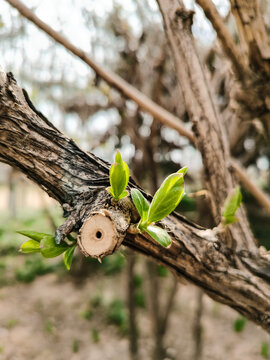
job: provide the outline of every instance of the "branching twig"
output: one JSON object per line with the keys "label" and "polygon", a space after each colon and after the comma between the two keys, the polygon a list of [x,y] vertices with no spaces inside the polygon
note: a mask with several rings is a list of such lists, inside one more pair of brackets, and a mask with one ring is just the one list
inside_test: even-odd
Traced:
{"label": "branching twig", "polygon": [[213,0],[196,0],[196,1],[204,11],[206,17],[208,18],[216,32],[225,53],[231,61],[235,71],[238,77],[242,79],[244,78],[245,74],[248,70],[247,65],[244,61],[242,55],[239,51],[222,18],[212,1]]}

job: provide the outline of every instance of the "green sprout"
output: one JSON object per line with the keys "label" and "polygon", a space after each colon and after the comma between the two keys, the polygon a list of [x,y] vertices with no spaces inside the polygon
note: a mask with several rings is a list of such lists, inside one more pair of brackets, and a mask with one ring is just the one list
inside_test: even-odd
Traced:
{"label": "green sprout", "polygon": [[20,251],[23,253],[40,253],[45,258],[53,258],[58,256],[64,253],[64,264],[69,271],[72,261],[74,251],[77,245],[76,240],[71,235],[67,238],[71,241],[71,245],[64,241],[60,244],[56,244],[55,240],[53,235],[32,231],[18,231],[18,233],[27,237],[31,239],[28,240],[21,245]]}
{"label": "green sprout", "polygon": [[141,192],[137,189],[131,189],[131,196],[134,204],[141,218],[138,227],[139,231],[145,231],[156,241],[164,247],[169,247],[171,244],[171,239],[168,233],[163,229],[153,224],[168,216],[178,205],[184,196],[184,176],[187,170],[186,166],[177,172],[170,175],[165,179],[153,197],[151,204],[150,205]]}
{"label": "green sprout", "polygon": [[115,161],[112,165],[110,169],[110,184],[111,186],[107,188],[107,190],[116,201],[118,201],[128,195],[128,191],[126,189],[129,179],[129,169],[127,164],[123,161],[120,153],[118,149],[115,157]]}
{"label": "green sprout", "polygon": [[[150,205],[141,192],[137,189],[132,189],[131,196],[134,204],[138,211],[141,218],[138,227],[138,231],[145,231],[156,241],[164,247],[169,247],[171,244],[171,239],[168,233],[163,229],[154,224],[161,220],[171,213],[175,209],[182,199],[184,194],[184,176],[187,170],[186,166],[177,172],[170,175],[165,179],[153,197]],[[64,253],[64,264],[69,271],[71,265],[75,249],[77,245],[77,240],[70,235],[67,236],[68,242],[64,241],[59,244],[55,244],[55,239],[53,235],[31,231],[17,231],[30,239],[21,245],[20,251],[23,253],[39,253],[46,258],[54,258]],[[106,189],[117,202],[130,194],[126,189],[129,179],[129,170],[128,166],[122,159],[119,149],[115,157],[115,161],[110,170],[110,182],[111,186]]]}
{"label": "green sprout", "polygon": [[232,194],[226,199],[224,207],[222,212],[223,220],[224,221],[222,221],[224,225],[228,225],[237,222],[238,220],[235,214],[240,205],[242,201],[242,194],[239,186],[234,189],[234,190]]}

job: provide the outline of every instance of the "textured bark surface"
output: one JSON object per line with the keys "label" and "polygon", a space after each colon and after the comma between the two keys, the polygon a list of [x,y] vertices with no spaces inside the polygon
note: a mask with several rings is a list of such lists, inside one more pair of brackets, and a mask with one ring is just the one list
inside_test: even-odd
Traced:
{"label": "textured bark surface", "polygon": [[[59,132],[44,116],[37,112],[23,91],[18,87],[12,75],[0,72],[0,160],[18,168],[52,196],[62,205],[67,221],[58,231],[60,238],[70,231],[79,230],[83,222],[91,212],[104,208],[117,210],[129,221],[130,226],[138,220],[138,215],[129,198],[115,205],[105,189],[108,184],[108,164],[92,155],[84,152],[70,139]],[[232,307],[270,332],[270,272],[269,257],[267,253],[263,254],[255,249],[249,250],[233,250],[224,243],[217,229],[205,229],[188,221],[180,215],[174,214],[165,219],[159,226],[166,228],[170,234],[173,242],[169,249],[163,248],[146,234],[133,234],[128,231],[123,243],[133,249],[152,258],[167,267],[180,279],[188,280],[200,287],[214,299]],[[129,187],[136,186],[131,179]]]}
{"label": "textured bark surface", "polygon": [[239,145],[244,139],[254,119],[260,118],[265,128],[269,142],[270,134],[270,115],[269,98],[270,88],[269,84],[270,76],[270,43],[262,13],[260,7],[260,2],[257,0],[244,1],[246,0],[230,0],[232,13],[237,27],[238,44],[237,44],[225,25],[224,20],[217,11],[215,6],[211,0],[196,0],[203,10],[216,32],[224,52],[232,63],[236,78],[230,94],[230,101],[229,105],[232,121],[230,121],[231,147],[234,153],[237,154]]}
{"label": "textured bark surface", "polygon": [[[221,121],[219,111],[215,105],[206,74],[200,61],[191,30],[193,16],[193,12],[185,9],[182,1],[176,0],[158,0],[159,6],[163,17],[165,29],[172,49],[178,79],[182,89],[186,107],[188,113],[192,124],[197,146],[201,153],[204,166],[205,183],[209,191],[214,219],[217,225],[221,220],[222,207],[226,198],[235,185],[235,180],[232,173],[229,170],[229,145],[225,130]],[[224,240],[231,247],[254,249],[254,241],[244,209],[239,210],[239,223],[231,227],[224,238]]]}

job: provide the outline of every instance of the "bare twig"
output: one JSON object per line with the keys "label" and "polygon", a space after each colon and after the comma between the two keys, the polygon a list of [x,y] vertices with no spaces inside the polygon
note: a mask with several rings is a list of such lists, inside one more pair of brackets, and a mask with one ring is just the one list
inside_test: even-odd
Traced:
{"label": "bare twig", "polygon": [[202,353],[202,326],[201,322],[203,311],[203,293],[199,288],[197,291],[197,295],[196,299],[197,303],[197,307],[195,311],[195,314],[193,326],[194,349],[194,351],[193,360],[197,360],[201,359]]}
{"label": "bare twig", "polygon": [[138,331],[136,319],[136,310],[135,297],[134,274],[135,274],[134,270],[136,261],[136,257],[134,252],[129,249],[128,252],[128,289],[127,293],[128,297],[129,320],[129,345],[130,355],[132,360],[138,360]]}
{"label": "bare twig", "polygon": [[264,208],[267,212],[269,215],[270,213],[270,199],[269,195],[262,191],[255,183],[250,180],[241,164],[235,160],[231,160],[231,165],[233,169],[236,173],[240,181],[244,186],[256,199]]}
{"label": "bare twig", "polygon": [[177,293],[178,286],[178,282],[176,278],[173,278],[173,284],[168,296],[167,302],[165,306],[163,317],[161,319],[159,327],[160,327],[160,331],[162,335],[165,335],[167,328],[169,320],[169,318],[173,308],[173,305],[176,293]]}
{"label": "bare twig", "polygon": [[242,55],[239,51],[234,41],[225,24],[223,19],[217,10],[215,6],[211,0],[195,0],[198,4],[203,10],[207,18],[208,18],[216,32],[225,53],[231,61],[235,71],[239,78],[243,78],[245,74],[248,70],[247,65],[244,61]]}

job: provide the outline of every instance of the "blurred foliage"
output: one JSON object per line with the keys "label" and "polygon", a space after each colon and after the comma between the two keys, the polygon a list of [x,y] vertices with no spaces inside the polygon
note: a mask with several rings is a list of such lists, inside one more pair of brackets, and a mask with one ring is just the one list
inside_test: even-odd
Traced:
{"label": "blurred foliage", "polygon": [[44,329],[46,333],[50,334],[50,335],[54,333],[54,329],[53,324],[51,320],[52,319],[46,319],[44,326]]}
{"label": "blurred foliage", "polygon": [[239,317],[235,320],[233,325],[234,329],[235,332],[239,333],[243,331],[247,321],[245,317],[241,316]]}
{"label": "blurred foliage", "polygon": [[23,267],[17,269],[15,273],[16,275],[16,279],[19,281],[28,283],[34,280],[36,276],[39,276],[47,274],[55,271],[59,266],[58,264],[50,264],[46,259],[45,261],[39,256],[41,255],[34,255],[30,257],[31,258],[25,260],[24,265]]}
{"label": "blurred foliage", "polygon": [[77,353],[79,350],[79,341],[78,339],[74,339],[72,343],[72,349],[73,353]]}
{"label": "blurred foliage", "polygon": [[105,257],[102,261],[102,270],[104,273],[104,275],[114,275],[120,273],[123,269],[125,265],[125,259],[123,255],[119,252],[117,252],[113,254],[113,255]]}
{"label": "blurred foliage", "polygon": [[142,290],[135,292],[135,300],[136,306],[142,308],[146,308],[146,299],[145,295]]}
{"label": "blurred foliage", "polygon": [[119,328],[121,336],[122,335],[126,335],[128,327],[127,326],[127,311],[125,305],[121,299],[114,299],[108,306],[106,310],[107,317],[107,321],[111,324],[115,325]]}
{"label": "blurred foliage", "polygon": [[98,330],[94,328],[93,330],[92,328],[92,339],[94,343],[98,343],[100,339],[99,335],[99,331]]}
{"label": "blurred foliage", "polygon": [[269,359],[269,348],[268,343],[264,342],[261,345],[261,355],[262,357],[267,359],[268,357]]}
{"label": "blurred foliage", "polygon": [[157,270],[159,278],[160,277],[167,277],[168,273],[169,273],[168,269],[161,265],[158,265]]}
{"label": "blurred foliage", "polygon": [[10,318],[7,323],[6,327],[9,329],[11,329],[17,325],[18,324],[18,320],[13,318]]}

